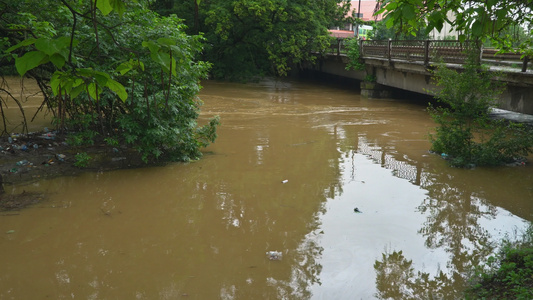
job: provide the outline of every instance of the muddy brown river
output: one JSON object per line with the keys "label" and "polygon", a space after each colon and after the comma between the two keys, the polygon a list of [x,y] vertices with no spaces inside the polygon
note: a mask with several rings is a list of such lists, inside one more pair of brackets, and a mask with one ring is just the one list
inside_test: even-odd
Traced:
{"label": "muddy brown river", "polygon": [[358,90],[349,87],[309,81],[264,81],[252,84],[205,82],[201,95],[203,102],[201,122],[219,114],[221,122],[216,143],[207,148],[203,159],[188,164],[176,163],[161,167],[88,174],[40,181],[18,188],[49,193],[49,200],[16,213],[0,215],[0,299],[399,299],[460,299],[465,274],[492,252],[500,239],[523,231],[533,218],[533,166],[465,169],[450,168],[439,156],[430,154],[427,135],[435,126],[425,110],[425,103],[410,100],[362,99]]}

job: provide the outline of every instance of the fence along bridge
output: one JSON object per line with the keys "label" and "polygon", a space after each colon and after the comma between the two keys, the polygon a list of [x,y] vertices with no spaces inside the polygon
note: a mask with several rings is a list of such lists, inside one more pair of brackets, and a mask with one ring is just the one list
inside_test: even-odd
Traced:
{"label": "fence along bridge", "polygon": [[[365,65],[365,70],[361,71],[346,70],[347,59],[345,46],[346,40],[339,38],[326,56],[320,58],[320,63],[313,66],[307,66],[308,69],[328,74],[360,80],[364,80],[369,75],[373,75],[377,84],[385,88],[390,87],[426,94],[436,89],[431,79],[431,66],[440,63],[445,63],[449,68],[461,69],[469,56],[465,51],[468,46],[468,42],[462,44],[458,41],[446,40],[368,40],[360,41],[360,56]],[[496,54],[494,49],[481,49],[481,63],[489,66],[491,70],[499,72],[499,76],[493,79],[507,83],[507,89],[501,97],[499,104],[500,109],[533,115],[533,70],[528,70],[528,59],[521,59],[521,53]]]}

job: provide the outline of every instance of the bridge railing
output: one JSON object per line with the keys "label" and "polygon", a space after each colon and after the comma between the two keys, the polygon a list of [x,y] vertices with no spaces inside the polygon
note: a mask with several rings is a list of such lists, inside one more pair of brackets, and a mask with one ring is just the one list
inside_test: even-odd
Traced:
{"label": "bridge railing", "polygon": [[[468,55],[466,50],[470,47],[469,41],[463,42],[455,40],[360,40],[360,48],[361,58],[379,58],[391,60],[401,60],[422,62],[427,65],[431,62],[438,62],[464,64]],[[495,51],[491,49],[482,49],[481,58],[489,63],[512,64],[522,64],[522,72],[527,71],[527,58],[522,61],[520,53],[510,53],[495,55]],[[338,39],[334,47],[333,53],[339,55],[346,52],[344,39]]]}
{"label": "bridge railing", "polygon": [[361,42],[361,49],[362,57],[374,57],[390,59],[398,59],[410,61],[418,61],[426,63],[441,61],[448,63],[463,63],[466,59],[467,55],[464,50],[467,48],[468,44],[457,41],[445,40],[389,40],[382,41],[366,40]]}

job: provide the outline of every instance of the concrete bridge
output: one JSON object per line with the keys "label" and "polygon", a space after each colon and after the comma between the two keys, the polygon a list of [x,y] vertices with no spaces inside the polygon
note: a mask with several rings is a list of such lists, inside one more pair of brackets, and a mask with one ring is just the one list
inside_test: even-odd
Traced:
{"label": "concrete bridge", "polygon": [[[319,63],[312,66],[308,66],[307,69],[338,76],[364,81],[369,75],[374,78],[378,88],[368,89],[368,85],[362,84],[362,94],[371,97],[389,97],[391,91],[390,87],[423,94],[430,94],[437,89],[432,80],[430,71],[436,63],[443,62],[450,68],[461,69],[466,59],[465,45],[457,41],[360,41],[360,48],[361,58],[365,65],[365,70],[360,71],[346,70],[348,58],[344,53],[341,38],[333,51],[327,55],[319,58]],[[533,115],[533,70],[527,70],[528,60],[521,60],[519,54],[496,55],[494,50],[483,50],[481,59],[483,64],[489,65],[491,70],[499,72],[498,76],[493,79],[505,82],[507,86],[498,103],[500,109],[526,114]]]}

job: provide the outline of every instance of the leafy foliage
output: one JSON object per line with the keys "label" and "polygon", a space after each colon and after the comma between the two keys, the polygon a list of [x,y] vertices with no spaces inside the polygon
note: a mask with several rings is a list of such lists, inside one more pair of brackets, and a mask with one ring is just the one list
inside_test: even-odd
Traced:
{"label": "leafy foliage", "polygon": [[352,38],[347,40],[346,44],[347,54],[349,60],[346,66],[346,70],[364,70],[365,66],[361,59],[360,54],[360,45],[358,40],[354,38]]}
{"label": "leafy foliage", "polygon": [[[206,128],[198,127],[196,121],[201,103],[196,96],[201,87],[199,81],[207,76],[210,64],[196,60],[203,48],[204,38],[199,35],[191,36],[186,34],[184,24],[174,16],[162,17],[147,8],[149,1],[101,0],[81,0],[41,1],[37,4],[29,0],[5,0],[1,2],[0,32],[4,33],[7,44],[0,57],[0,66],[14,66],[19,75],[31,77],[37,80],[45,96],[45,105],[53,112],[59,129],[79,132],[70,138],[75,144],[85,143],[98,137],[134,145],[146,160],[166,155],[182,160],[196,159],[201,155],[199,148],[212,142],[218,118],[208,124]],[[96,133],[90,137],[84,133]]]}
{"label": "leafy foliage", "polygon": [[204,32],[209,45],[205,52],[205,59],[213,63],[212,75],[216,78],[247,81],[255,77],[268,74],[284,76],[288,74],[294,66],[307,62],[315,62],[314,52],[324,52],[330,47],[330,38],[327,29],[337,21],[343,19],[347,11],[349,1],[341,0],[312,1],[296,0],[292,1],[280,0],[245,0],[227,1],[223,0],[207,1],[189,1],[179,0],[173,1],[173,9],[169,9],[171,0],[160,0],[155,2],[154,6],[163,9],[166,13],[173,12],[185,19],[191,30],[198,32]]}
{"label": "leafy foliage", "polygon": [[441,271],[435,276],[431,278],[430,274],[418,271],[416,273],[413,265],[413,261],[406,258],[401,250],[384,253],[382,253],[382,261],[376,260],[374,264],[374,268],[376,272],[376,286],[378,290],[375,296],[379,299],[403,299],[407,300],[424,299],[442,299],[445,295],[451,298],[454,293],[448,289],[452,281],[445,273]]}
{"label": "leafy foliage", "polygon": [[504,240],[500,253],[496,257],[491,256],[485,265],[478,267],[475,274],[471,279],[472,285],[466,290],[466,299],[533,299],[533,231],[531,226],[519,242],[512,242],[508,240]]}
{"label": "leafy foliage", "polygon": [[76,154],[75,157],[76,160],[74,164],[76,167],[83,168],[88,166],[89,162],[92,158],[92,157],[85,152],[81,152]]}
{"label": "leafy foliage", "polygon": [[479,165],[496,165],[512,162],[523,156],[527,156],[533,149],[533,136],[532,131],[522,125],[493,120],[489,118],[490,109],[494,104],[503,87],[491,80],[493,75],[486,70],[470,61],[461,72],[440,65],[434,73],[437,85],[442,88],[436,95],[437,100],[444,105],[439,107],[430,107],[431,115],[438,125],[435,133],[430,135],[432,150],[448,158],[452,166],[465,167]]}
{"label": "leafy foliage", "polygon": [[[372,34],[371,39],[378,40],[386,40],[390,39],[403,40],[417,40],[428,39],[429,36],[427,32],[424,24],[420,24],[420,26],[412,33],[407,33],[403,31],[401,25],[393,23],[391,25],[388,17],[372,25],[376,28],[371,32]],[[390,25],[390,27],[387,26]]]}

